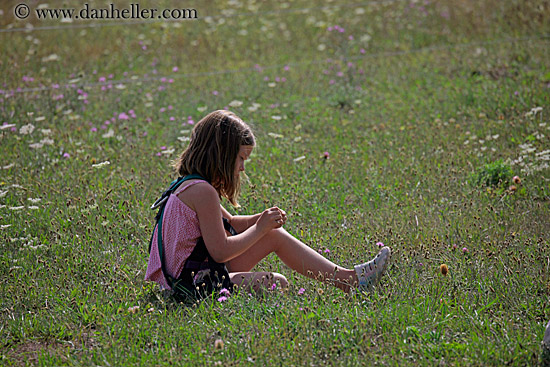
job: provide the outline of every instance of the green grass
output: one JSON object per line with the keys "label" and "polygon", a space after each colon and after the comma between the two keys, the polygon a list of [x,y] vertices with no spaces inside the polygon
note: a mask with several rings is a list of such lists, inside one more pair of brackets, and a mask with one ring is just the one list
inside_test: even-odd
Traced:
{"label": "green grass", "polygon": [[[546,1],[446,1],[432,3],[399,1],[323,8],[324,2],[196,2],[199,20],[107,26],[0,33],[0,125],[15,125],[0,130],[0,365],[479,365],[534,365],[538,361],[544,328],[550,316],[550,215],[549,122],[550,62],[549,58],[550,10]],[[292,282],[288,294],[271,293],[261,298],[240,293],[221,303],[213,299],[194,306],[177,305],[144,279],[154,213],[147,208],[173,178],[169,164],[185,146],[192,125],[210,110],[229,107],[253,126],[259,142],[247,166],[249,182],[244,185],[238,213],[255,213],[275,204],[289,213],[286,229],[337,263],[349,267],[376,254],[378,240],[393,247],[392,263],[382,284],[373,294],[349,297],[331,287],[293,274],[273,254],[258,265],[257,270],[282,272]],[[6,4],[0,17],[2,29],[21,28],[30,23],[12,20],[13,2]],[[70,26],[64,22],[32,20],[34,27]],[[174,8],[180,5],[162,1],[140,6]],[[483,175],[502,179],[499,185],[484,185]],[[440,275],[440,264],[448,264],[449,275]],[[522,184],[511,183],[511,175],[519,175]],[[336,25],[346,30],[342,33],[327,28]],[[51,8],[64,6],[58,1],[49,2]],[[131,2],[116,2],[121,8]]]}

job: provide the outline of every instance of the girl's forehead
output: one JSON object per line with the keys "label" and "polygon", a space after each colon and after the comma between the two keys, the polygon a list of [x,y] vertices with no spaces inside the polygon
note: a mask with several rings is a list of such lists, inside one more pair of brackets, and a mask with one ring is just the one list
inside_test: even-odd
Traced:
{"label": "girl's forehead", "polygon": [[254,146],[250,145],[242,145],[241,144],[239,153],[243,154],[247,157],[249,157],[253,150]]}

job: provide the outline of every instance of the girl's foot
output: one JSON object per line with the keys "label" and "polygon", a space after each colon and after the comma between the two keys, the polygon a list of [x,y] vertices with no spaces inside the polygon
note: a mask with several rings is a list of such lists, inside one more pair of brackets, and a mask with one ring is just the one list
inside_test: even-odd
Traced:
{"label": "girl's foot", "polygon": [[391,249],[385,245],[380,251],[374,259],[366,263],[354,266],[358,280],[358,291],[369,291],[373,289],[379,281],[387,267],[391,254]]}

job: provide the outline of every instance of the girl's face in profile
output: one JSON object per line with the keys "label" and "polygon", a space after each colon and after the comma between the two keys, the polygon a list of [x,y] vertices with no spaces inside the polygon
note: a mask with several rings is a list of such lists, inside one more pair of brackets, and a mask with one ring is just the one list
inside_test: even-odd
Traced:
{"label": "girl's face in profile", "polygon": [[236,159],[235,166],[235,176],[239,178],[240,172],[246,171],[245,170],[245,162],[250,156],[252,152],[254,147],[250,145],[241,145]]}

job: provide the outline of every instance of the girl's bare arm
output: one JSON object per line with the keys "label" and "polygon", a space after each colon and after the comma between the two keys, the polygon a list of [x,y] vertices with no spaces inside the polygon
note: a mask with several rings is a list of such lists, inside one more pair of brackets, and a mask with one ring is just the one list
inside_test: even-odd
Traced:
{"label": "girl's bare arm", "polygon": [[[220,210],[220,202],[219,197],[214,188],[209,185],[195,185],[191,200],[198,217],[202,236],[206,246],[213,259],[218,262],[226,262],[238,256],[251,247],[266,234],[272,229],[281,227],[283,223],[283,212],[277,208],[271,208],[266,210],[260,214],[254,223],[241,233],[235,236],[227,236],[222,223],[222,210]],[[236,216],[231,216],[230,220]]]}
{"label": "girl's bare arm", "polygon": [[243,232],[257,222],[262,213],[260,213],[253,215],[231,215],[223,206],[219,206],[221,207],[222,215],[224,218],[228,219],[230,224],[234,227],[237,232],[239,233]]}

